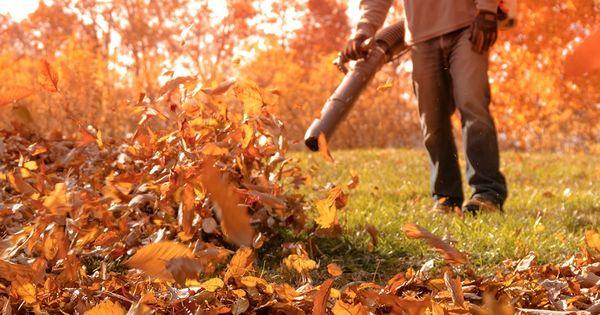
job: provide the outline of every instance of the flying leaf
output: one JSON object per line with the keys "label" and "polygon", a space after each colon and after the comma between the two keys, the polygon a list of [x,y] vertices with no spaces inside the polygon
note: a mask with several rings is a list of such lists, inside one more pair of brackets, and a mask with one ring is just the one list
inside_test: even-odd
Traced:
{"label": "flying leaf", "polygon": [[141,270],[150,276],[166,280],[174,280],[173,276],[167,269],[166,262],[172,259],[182,257],[188,257],[190,258],[194,256],[192,250],[181,244],[170,241],[162,241],[164,242],[155,243],[147,245],[139,249],[126,263],[130,266]]}
{"label": "flying leaf", "polygon": [[449,263],[459,265],[464,264],[468,262],[468,258],[464,254],[457,250],[452,246],[444,241],[442,239],[416,224],[407,224],[402,227],[403,232],[410,238],[417,239],[424,239],[430,246],[434,247],[437,251],[441,253],[444,259]]}
{"label": "flying leaf", "polygon": [[291,270],[295,270],[297,272],[301,274],[305,274],[311,270],[315,269],[317,267],[317,263],[313,260],[307,257],[303,257],[296,254],[292,254],[285,258],[284,258],[283,262],[287,269]]}
{"label": "flying leaf", "polygon": [[37,192],[33,187],[24,180],[19,172],[14,172],[16,173],[8,173],[7,176],[9,182],[14,189],[18,192],[28,195],[30,195],[36,192]]}
{"label": "flying leaf", "polygon": [[254,232],[250,224],[250,219],[245,206],[240,205],[241,201],[235,190],[233,185],[221,177],[221,172],[213,166],[214,162],[211,160],[207,160],[202,167],[201,181],[203,186],[210,198],[220,209],[222,230],[229,240],[239,246],[252,246]]}
{"label": "flying leaf", "polygon": [[39,63],[39,70],[37,78],[38,83],[48,92],[58,92],[58,73],[54,70],[50,64],[46,59],[42,59]]}
{"label": "flying leaf", "polygon": [[599,234],[596,230],[590,229],[592,230],[587,230],[585,233],[585,240],[587,244],[590,248],[597,249],[595,250],[600,251],[600,232]]}
{"label": "flying leaf", "polygon": [[334,263],[331,263],[327,265],[327,270],[330,275],[334,277],[336,277],[340,276],[343,272],[340,266]]}
{"label": "flying leaf", "polygon": [[117,302],[113,302],[109,300],[105,300],[92,308],[83,313],[86,315],[126,315],[126,310]]}
{"label": "flying leaf", "polygon": [[168,93],[169,93],[175,89],[181,84],[183,84],[196,81],[196,77],[192,76],[182,76],[171,79],[164,84],[160,89],[157,96],[160,97]]}
{"label": "flying leaf", "polygon": [[38,283],[39,277],[39,273],[32,268],[31,266],[12,263],[4,260],[0,260],[0,277],[9,281],[14,281],[18,278],[31,280]]}
{"label": "flying leaf", "polygon": [[244,114],[250,117],[254,117],[259,114],[264,104],[260,91],[255,83],[251,81],[247,80],[238,80],[233,87],[234,92],[237,99],[242,102]]}
{"label": "flying leaf", "polygon": [[168,260],[166,263],[166,268],[171,274],[177,283],[181,285],[185,284],[187,279],[197,279],[198,275],[204,271],[204,266],[200,260],[196,258],[184,257],[178,257]]}
{"label": "flying leaf", "polygon": [[334,160],[329,150],[327,140],[325,135],[321,132],[319,135],[318,140],[318,144],[319,152],[324,159],[329,162],[333,163],[335,161]]}
{"label": "flying leaf", "polygon": [[335,198],[331,198],[331,194],[327,198],[317,201],[315,205],[317,212],[317,216],[314,221],[320,226],[318,227],[326,229],[330,228],[337,224],[337,208],[335,204]]}
{"label": "flying leaf", "polygon": [[392,80],[391,78],[387,78],[385,82],[377,87],[377,92],[381,92],[391,88],[393,86],[392,84]]}
{"label": "flying leaf", "polygon": [[0,107],[7,105],[27,97],[33,94],[34,90],[29,88],[20,86],[9,88],[5,90],[0,91]]}
{"label": "flying leaf", "polygon": [[326,279],[320,286],[315,296],[313,304],[312,313],[313,315],[317,315],[326,314],[326,304],[329,297],[331,288],[333,284],[334,279]]}

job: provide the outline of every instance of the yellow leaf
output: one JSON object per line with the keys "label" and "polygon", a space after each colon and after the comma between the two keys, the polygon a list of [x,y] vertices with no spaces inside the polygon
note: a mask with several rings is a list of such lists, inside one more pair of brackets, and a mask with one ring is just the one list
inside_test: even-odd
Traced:
{"label": "yellow leaf", "polygon": [[218,289],[224,287],[224,281],[219,278],[213,278],[201,283],[200,287],[205,289],[206,291],[210,292],[214,292]]}
{"label": "yellow leaf", "polygon": [[336,224],[337,218],[337,209],[335,206],[335,202],[329,198],[325,198],[327,199],[320,200],[316,202],[317,217],[315,221],[320,227],[325,229],[330,228]]}
{"label": "yellow leaf", "polygon": [[150,276],[166,280],[174,280],[173,276],[167,269],[166,262],[174,258],[183,257],[194,257],[192,250],[181,244],[170,241],[162,241],[164,242],[155,243],[147,245],[139,249],[127,262],[128,265],[134,268],[140,269]]}
{"label": "yellow leaf", "polygon": [[125,309],[117,302],[113,302],[109,300],[105,300],[92,308],[83,313],[85,315],[121,315],[121,314],[125,315],[126,313]]}
{"label": "yellow leaf", "polygon": [[598,250],[596,251],[600,251],[600,235],[597,231],[593,230],[589,230],[585,232],[585,238],[586,242],[589,247]]}
{"label": "yellow leaf", "polygon": [[33,171],[38,169],[38,166],[36,162],[34,161],[28,161],[23,164],[23,167],[29,170]]}
{"label": "yellow leaf", "polygon": [[11,284],[14,290],[26,303],[31,304],[36,303],[36,291],[35,287],[31,282],[25,279],[18,276]]}
{"label": "yellow leaf", "polygon": [[390,78],[388,78],[384,84],[378,86],[377,88],[377,92],[381,92],[391,88],[392,86],[392,79]]}
{"label": "yellow leaf", "polygon": [[264,103],[260,91],[258,87],[254,82],[246,80],[238,80],[233,88],[237,99],[242,102],[244,110],[244,114],[253,117],[259,114],[261,110]]}
{"label": "yellow leaf", "polygon": [[252,256],[253,252],[251,248],[247,247],[242,247],[238,249],[230,261],[227,268],[224,279],[226,283],[231,277],[236,278],[243,276],[246,272],[252,268],[253,261]]}
{"label": "yellow leaf", "polygon": [[285,258],[284,258],[283,262],[287,269],[294,270],[299,273],[305,273],[316,268],[318,266],[314,260],[307,258],[305,258],[295,254],[292,254]]}

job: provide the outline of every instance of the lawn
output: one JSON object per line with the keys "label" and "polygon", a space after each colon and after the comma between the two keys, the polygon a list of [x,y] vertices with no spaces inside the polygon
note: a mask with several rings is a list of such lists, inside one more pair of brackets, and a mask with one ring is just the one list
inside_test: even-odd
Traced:
{"label": "lawn", "polygon": [[[410,266],[417,268],[428,259],[436,258],[436,266],[443,265],[438,255],[420,241],[406,239],[400,228],[407,223],[416,223],[436,234],[454,241],[457,248],[469,254],[471,265],[480,273],[490,275],[505,259],[518,259],[532,251],[537,254],[540,263],[564,261],[570,254],[579,252],[585,229],[600,227],[600,157],[581,154],[534,153],[505,152],[502,157],[502,168],[508,180],[510,195],[505,205],[505,213],[483,214],[477,217],[436,214],[428,211],[432,204],[429,194],[429,173],[426,153],[421,150],[397,149],[336,151],[332,153],[336,160],[335,164],[326,163],[318,154],[294,153],[304,168],[314,170],[311,186],[322,186],[329,182],[345,185],[353,172],[359,176],[360,184],[350,194],[347,210],[339,219],[346,233],[342,237],[331,239],[311,238],[317,246],[319,253],[315,255],[322,265],[333,261],[344,267],[350,280],[384,281],[394,274]],[[364,227],[368,222],[379,230],[379,244],[373,249],[369,248],[370,238]],[[316,189],[307,192],[308,198],[319,198]]]}

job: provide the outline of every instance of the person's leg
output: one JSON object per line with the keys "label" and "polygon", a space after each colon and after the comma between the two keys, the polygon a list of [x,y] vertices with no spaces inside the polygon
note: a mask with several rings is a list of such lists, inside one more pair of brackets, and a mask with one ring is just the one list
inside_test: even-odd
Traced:
{"label": "person's leg", "polygon": [[505,179],[499,169],[499,153],[496,129],[494,122],[489,110],[489,106],[491,97],[488,79],[488,54],[479,54],[473,51],[469,39],[468,28],[456,35],[450,54],[450,72],[452,80],[454,98],[455,104],[460,112],[467,167],[467,175],[468,183],[474,189],[473,197],[480,197],[502,206],[507,196],[507,191]]}
{"label": "person's leg", "polygon": [[413,87],[418,100],[419,113],[425,146],[429,155],[431,168],[431,190],[433,197],[437,200],[443,197],[450,198],[453,203],[460,206],[463,198],[460,170],[457,157],[457,152],[452,133],[450,117],[454,109],[448,73],[445,69],[443,55],[439,39],[434,39],[412,46],[411,55],[413,66]]}

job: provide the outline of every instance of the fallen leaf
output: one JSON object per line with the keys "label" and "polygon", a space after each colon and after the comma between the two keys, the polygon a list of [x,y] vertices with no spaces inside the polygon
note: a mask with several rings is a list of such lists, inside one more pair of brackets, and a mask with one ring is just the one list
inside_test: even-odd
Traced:
{"label": "fallen leaf", "polygon": [[32,282],[27,279],[22,278],[17,276],[15,280],[11,282],[11,286],[14,291],[28,304],[33,304],[37,302],[36,295],[36,289]]}
{"label": "fallen leaf", "polygon": [[444,281],[449,292],[452,298],[453,303],[461,308],[465,308],[464,302],[465,304],[464,294],[462,289],[462,285],[460,277],[454,279],[451,273],[447,271],[444,274]]}
{"label": "fallen leaf", "polygon": [[113,302],[109,300],[106,300],[96,305],[92,308],[83,313],[85,315],[126,315],[126,310],[117,302]]}
{"label": "fallen leaf", "polygon": [[252,269],[253,259],[253,250],[248,247],[240,247],[236,252],[232,258],[229,263],[223,280],[227,283],[230,278],[239,278],[245,274],[248,271]]}
{"label": "fallen leaf", "polygon": [[219,278],[212,278],[200,284],[200,287],[205,289],[206,291],[210,292],[214,292],[218,289],[224,287],[224,281]]}
{"label": "fallen leaf", "polygon": [[340,266],[334,263],[331,263],[327,265],[327,270],[330,275],[334,277],[336,277],[340,276],[343,272]]}
{"label": "fallen leaf", "polygon": [[449,244],[443,241],[442,239],[416,224],[405,224],[402,228],[403,232],[410,238],[417,239],[424,239],[430,246],[434,247],[437,251],[441,253],[443,257],[447,262],[452,264],[461,265],[467,263],[468,259],[465,254],[462,253]]}
{"label": "fallen leaf", "polygon": [[150,276],[166,280],[174,280],[173,276],[167,269],[166,262],[175,258],[186,257],[190,258],[194,256],[192,250],[181,244],[170,241],[162,241],[164,242],[155,243],[147,245],[139,249],[126,263],[128,265],[132,267],[143,271]]}
{"label": "fallen leaf", "polygon": [[185,284],[187,279],[197,279],[200,273],[204,272],[204,266],[201,261],[195,258],[187,257],[179,257],[168,260],[165,265],[168,272],[170,272],[176,282],[181,285]]}
{"label": "fallen leaf", "polygon": [[600,251],[600,234],[596,230],[590,229],[585,232],[585,239],[586,243],[589,247],[598,251]]}

